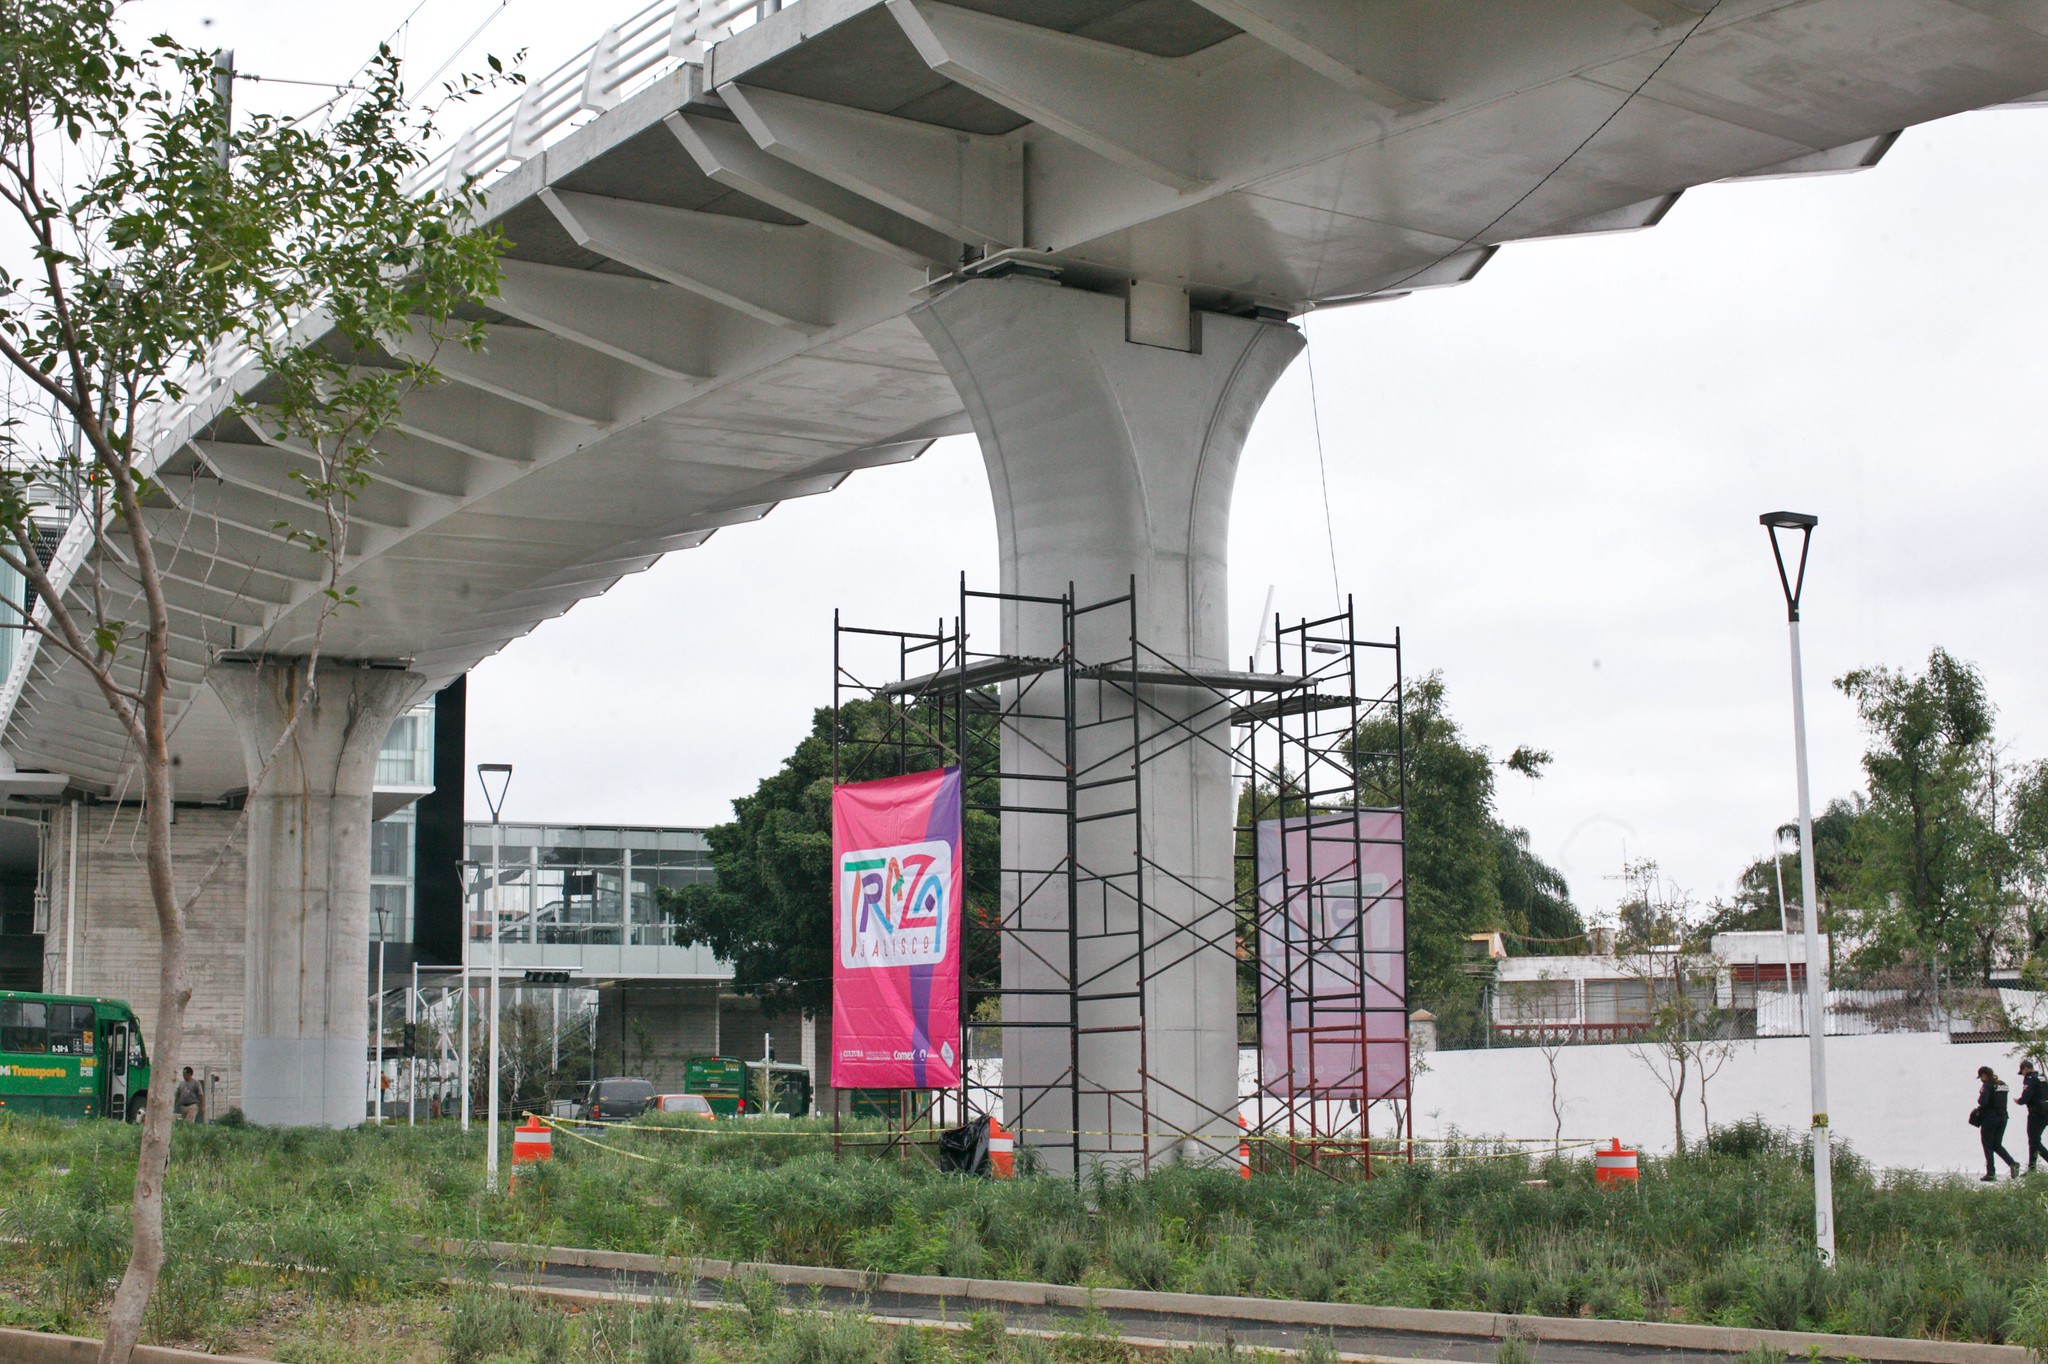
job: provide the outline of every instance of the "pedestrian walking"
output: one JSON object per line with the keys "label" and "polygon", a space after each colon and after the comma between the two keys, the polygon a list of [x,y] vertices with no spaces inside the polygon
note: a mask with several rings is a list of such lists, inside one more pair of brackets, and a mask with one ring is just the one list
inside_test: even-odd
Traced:
{"label": "pedestrian walking", "polygon": [[2028,1171],[2032,1174],[2038,1161],[2048,1161],[2048,1147],[2043,1146],[2043,1135],[2048,1132],[2048,1083],[2031,1060],[2022,1060],[2019,1065],[2023,1085],[2016,1102],[2025,1113],[2029,1160]]}
{"label": "pedestrian walking", "polygon": [[196,1078],[192,1067],[188,1066],[183,1069],[182,1078],[176,1089],[174,1099],[177,1118],[182,1121],[200,1122],[203,1106],[203,1088]]}
{"label": "pedestrian walking", "polygon": [[2019,1176],[2018,1164],[2002,1144],[2009,1117],[2009,1093],[2006,1085],[1989,1066],[1979,1066],[1977,1073],[1981,1083],[1978,1101],[1969,1118],[1970,1123],[1978,1128],[1986,1165],[1986,1172],[1979,1182],[1993,1182],[1996,1178],[1995,1159],[2003,1159],[2015,1179]]}

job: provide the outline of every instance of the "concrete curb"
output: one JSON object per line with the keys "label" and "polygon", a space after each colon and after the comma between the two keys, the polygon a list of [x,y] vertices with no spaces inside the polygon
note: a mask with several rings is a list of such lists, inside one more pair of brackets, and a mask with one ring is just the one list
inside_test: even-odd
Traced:
{"label": "concrete curb", "polygon": [[1597,1343],[1733,1354],[1765,1346],[1795,1354],[1887,1364],[2032,1364],[2028,1350],[2016,1346],[1884,1337],[1722,1327],[1698,1324],[1618,1321],[1109,1289],[1089,1289],[1042,1283],[874,1273],[843,1269],[702,1259],[694,1260],[590,1249],[440,1240],[424,1244],[443,1255],[485,1255],[500,1261],[531,1261],[582,1268],[720,1280],[755,1272],[785,1286],[818,1286],[862,1292],[890,1292],[986,1303],[1112,1309],[1312,1327],[1327,1326],[1499,1339],[1511,1334],[1530,1341]]}
{"label": "concrete curb", "polygon": [[[648,1302],[646,1294],[572,1289],[541,1285],[503,1285],[509,1292],[581,1308],[595,1303]],[[1119,1347],[1140,1355],[1174,1357],[1199,1347],[1204,1342],[1118,1334],[1115,1341]],[[958,1320],[946,1321],[872,1314],[866,1319],[882,1327],[961,1334],[970,1329],[970,1323]],[[1443,1360],[1342,1352],[1335,1355],[1340,1364],[1446,1364]],[[1040,1329],[1011,1327],[1005,1333],[1011,1337],[1027,1336],[1050,1341],[1061,1339],[1065,1333]],[[1283,1347],[1259,1346],[1256,1353],[1298,1359],[1300,1351]],[[699,1310],[740,1310],[732,1304],[699,1304]]]}
{"label": "concrete curb", "polygon": [[[102,1344],[101,1340],[0,1327],[0,1360],[10,1364],[95,1364]],[[273,1364],[269,1361],[242,1356],[225,1356],[159,1346],[140,1345],[132,1357],[139,1364]]]}

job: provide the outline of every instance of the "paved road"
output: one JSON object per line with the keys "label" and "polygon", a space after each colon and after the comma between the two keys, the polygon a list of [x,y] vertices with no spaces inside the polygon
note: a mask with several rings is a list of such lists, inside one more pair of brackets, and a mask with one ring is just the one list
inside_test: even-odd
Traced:
{"label": "paved road", "polygon": [[[1400,1360],[1438,1360],[1464,1364],[1494,1364],[1500,1342],[1490,1338],[1346,1327],[1314,1329],[1263,1322],[1123,1309],[1098,1309],[1098,1322],[1128,1338],[1217,1343],[1229,1338],[1241,1347],[1299,1349],[1312,1334],[1328,1336],[1342,1353]],[[1071,1331],[1082,1327],[1082,1314],[1067,1307],[980,1303],[970,1305],[920,1294],[786,1286],[779,1291],[788,1305],[861,1310],[881,1317],[960,1322],[973,1310],[997,1311],[1011,1329]],[[680,1285],[661,1275],[556,1265],[537,1272],[522,1266],[500,1265],[500,1281],[549,1288],[669,1295]],[[1725,1364],[1728,1355],[1617,1344],[1541,1341],[1530,1345],[1541,1364]],[[699,1279],[688,1286],[694,1300],[711,1303],[727,1301],[723,1283]]]}

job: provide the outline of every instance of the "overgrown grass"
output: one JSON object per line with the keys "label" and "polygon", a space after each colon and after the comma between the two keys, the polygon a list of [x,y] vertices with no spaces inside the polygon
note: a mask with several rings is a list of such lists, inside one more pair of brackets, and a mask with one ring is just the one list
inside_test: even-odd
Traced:
{"label": "overgrown grass", "polygon": [[[1169,1169],[1143,1180],[1100,1174],[1080,1186],[1042,1175],[1001,1183],[943,1175],[914,1162],[835,1154],[822,1130],[741,1123],[705,1135],[607,1131],[604,1149],[557,1137],[557,1157],[507,1198],[484,1195],[481,1137],[463,1138],[451,1124],[347,1133],[180,1128],[170,1177],[171,1260],[152,1326],[161,1339],[201,1339],[229,1328],[259,1281],[281,1281],[321,1302],[381,1302],[418,1293],[437,1270],[409,1246],[415,1233],[914,1272],[1504,1312],[1650,1319],[2048,1345],[2048,1181],[1985,1188],[1961,1179],[1875,1174],[1852,1156],[1837,1157],[1838,1266],[1824,1272],[1807,1251],[1813,1210],[1802,1142],[1754,1123],[1723,1130],[1693,1155],[1645,1161],[1637,1189],[1598,1188],[1585,1164],[1472,1150],[1448,1166],[1389,1166],[1373,1181],[1339,1183],[1311,1173],[1239,1179],[1227,1170]],[[27,1242],[39,1322],[75,1326],[96,1312],[123,1256],[135,1133],[112,1125],[0,1119],[0,1231]],[[828,1333],[783,1346],[791,1359],[833,1361],[844,1344]],[[773,1306],[737,1314],[768,1340]],[[553,1346],[539,1339],[516,1347],[535,1358]]]}

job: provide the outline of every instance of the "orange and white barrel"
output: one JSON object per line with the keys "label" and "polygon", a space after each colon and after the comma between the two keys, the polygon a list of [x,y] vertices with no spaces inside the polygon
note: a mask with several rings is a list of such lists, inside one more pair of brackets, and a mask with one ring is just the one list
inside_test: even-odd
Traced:
{"label": "orange and white barrel", "polygon": [[1251,1157],[1247,1120],[1240,1111],[1237,1118],[1241,1131],[1241,1136],[1238,1150],[1239,1172],[1241,1178],[1248,1180],[1252,1178]]}
{"label": "orange and white barrel", "polygon": [[529,1115],[526,1121],[513,1131],[512,1162],[514,1166],[549,1161],[552,1157],[552,1130],[536,1115]]}
{"label": "orange and white barrel", "polygon": [[1015,1171],[1015,1135],[1004,1128],[998,1120],[991,1118],[989,1132],[989,1162],[991,1175],[999,1180],[1013,1178]]}
{"label": "orange and white barrel", "polygon": [[1595,1150],[1595,1183],[1611,1185],[1637,1182],[1638,1178],[1638,1151],[1622,1147],[1618,1139],[1613,1139],[1610,1148]]}

